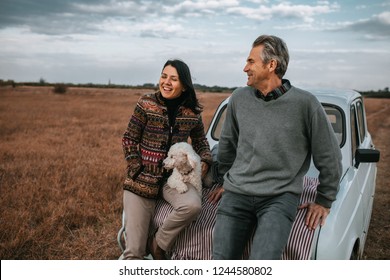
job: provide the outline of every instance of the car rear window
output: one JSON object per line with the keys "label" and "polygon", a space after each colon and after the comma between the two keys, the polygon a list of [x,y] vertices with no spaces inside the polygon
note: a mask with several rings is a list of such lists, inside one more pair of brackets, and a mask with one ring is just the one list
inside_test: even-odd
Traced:
{"label": "car rear window", "polygon": [[345,132],[342,110],[337,107],[325,104],[323,104],[324,109],[331,124],[337,139],[340,147],[343,145],[344,137],[344,130]]}

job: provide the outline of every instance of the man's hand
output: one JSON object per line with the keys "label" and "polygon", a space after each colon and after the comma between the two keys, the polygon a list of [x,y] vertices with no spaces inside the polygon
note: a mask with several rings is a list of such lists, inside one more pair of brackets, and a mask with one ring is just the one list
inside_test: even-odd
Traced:
{"label": "man's hand", "polygon": [[330,212],[330,209],[315,203],[305,203],[307,204],[300,205],[297,209],[302,209],[307,208],[307,211],[305,220],[305,224],[309,229],[310,230],[315,230],[319,224],[322,226],[325,224],[325,221]]}
{"label": "man's hand", "polygon": [[209,194],[208,199],[211,203],[218,203],[218,202],[220,199],[222,195],[222,194],[224,191],[223,187],[219,187],[213,191]]}

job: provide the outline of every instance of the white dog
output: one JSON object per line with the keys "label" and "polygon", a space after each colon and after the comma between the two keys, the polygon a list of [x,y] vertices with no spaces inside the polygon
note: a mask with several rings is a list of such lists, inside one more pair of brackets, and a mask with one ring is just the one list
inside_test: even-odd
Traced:
{"label": "white dog", "polygon": [[165,169],[169,170],[173,169],[172,173],[168,179],[167,183],[171,188],[175,188],[180,193],[184,193],[188,190],[187,183],[188,183],[195,187],[201,195],[202,188],[201,169],[201,161],[199,156],[193,149],[191,145],[185,142],[180,142],[171,146],[167,158],[163,162]]}

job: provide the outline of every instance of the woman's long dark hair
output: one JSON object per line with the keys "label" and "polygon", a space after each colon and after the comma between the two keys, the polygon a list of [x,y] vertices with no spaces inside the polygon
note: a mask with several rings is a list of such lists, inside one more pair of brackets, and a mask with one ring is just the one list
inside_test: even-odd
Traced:
{"label": "woman's long dark hair", "polygon": [[180,82],[181,82],[184,88],[184,92],[182,93],[184,96],[184,100],[183,105],[191,109],[194,113],[198,114],[203,111],[203,106],[200,104],[198,99],[197,99],[194,87],[192,81],[190,70],[186,63],[182,61],[177,59],[172,59],[174,60],[169,60],[164,64],[163,69],[169,65],[173,67],[177,70]]}

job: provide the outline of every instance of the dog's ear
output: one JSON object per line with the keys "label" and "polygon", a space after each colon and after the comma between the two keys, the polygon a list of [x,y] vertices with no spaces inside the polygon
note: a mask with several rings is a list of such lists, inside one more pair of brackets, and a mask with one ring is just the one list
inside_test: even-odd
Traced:
{"label": "dog's ear", "polygon": [[197,154],[189,153],[187,155],[188,161],[192,168],[195,169],[196,167],[199,163],[199,156]]}

